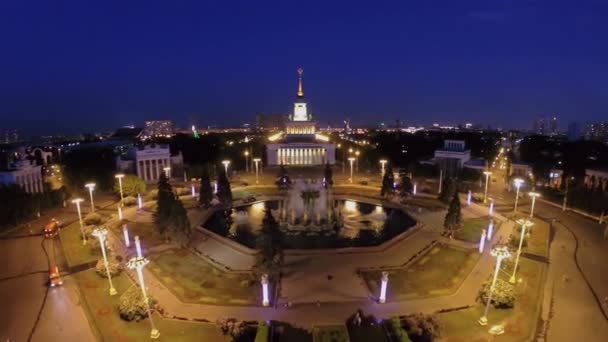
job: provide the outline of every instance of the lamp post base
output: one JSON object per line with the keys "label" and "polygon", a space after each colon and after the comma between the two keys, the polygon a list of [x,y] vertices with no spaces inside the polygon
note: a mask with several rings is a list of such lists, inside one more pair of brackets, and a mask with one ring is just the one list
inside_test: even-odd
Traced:
{"label": "lamp post base", "polygon": [[511,276],[509,280],[509,283],[514,284],[516,283],[516,278],[513,276]]}
{"label": "lamp post base", "polygon": [[158,339],[160,337],[160,333],[159,330],[155,329],[152,329],[150,334],[150,338],[153,339]]}
{"label": "lamp post base", "polygon": [[110,295],[113,296],[117,294],[117,290],[113,287],[112,286],[109,290]]}
{"label": "lamp post base", "polygon": [[486,316],[482,316],[478,321],[478,323],[482,326],[486,326],[488,323],[487,317]]}

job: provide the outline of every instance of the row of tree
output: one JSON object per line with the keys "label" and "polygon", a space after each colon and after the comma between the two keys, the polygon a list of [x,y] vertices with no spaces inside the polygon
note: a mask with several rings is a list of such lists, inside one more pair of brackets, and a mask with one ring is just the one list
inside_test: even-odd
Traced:
{"label": "row of tree", "polygon": [[31,219],[37,216],[46,209],[62,206],[67,199],[69,194],[65,187],[55,190],[51,190],[45,185],[45,192],[36,194],[30,194],[26,192],[19,186],[15,184],[0,184],[0,229],[18,225]]}
{"label": "row of tree", "polygon": [[[214,192],[211,183],[208,167],[204,167],[201,172],[201,180],[199,188],[199,204],[206,209],[210,207],[214,198]],[[219,175],[217,181],[217,199],[224,207],[232,207],[233,197],[230,182],[223,168]]]}
{"label": "row of tree", "polygon": [[187,212],[177,194],[173,192],[172,187],[164,173],[161,173],[158,183],[158,187],[157,206],[155,214],[155,227],[158,233],[162,234],[168,241],[169,239],[179,246],[183,247],[187,246],[192,231],[189,219],[188,220]]}

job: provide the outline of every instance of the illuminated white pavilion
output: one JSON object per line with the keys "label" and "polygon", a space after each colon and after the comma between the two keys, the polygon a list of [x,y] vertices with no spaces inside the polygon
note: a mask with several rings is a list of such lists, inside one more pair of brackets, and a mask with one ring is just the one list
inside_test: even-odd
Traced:
{"label": "illuminated white pavilion", "polygon": [[301,166],[331,164],[335,164],[335,145],[329,142],[329,138],[316,132],[316,124],[312,117],[312,114],[308,113],[306,103],[304,97],[302,79],[303,69],[299,67],[298,72],[298,84],[297,99],[294,105],[294,114],[289,116],[289,120],[286,124],[285,132],[279,132],[269,137],[270,143],[266,144],[267,152],[267,161],[268,165],[292,165]]}

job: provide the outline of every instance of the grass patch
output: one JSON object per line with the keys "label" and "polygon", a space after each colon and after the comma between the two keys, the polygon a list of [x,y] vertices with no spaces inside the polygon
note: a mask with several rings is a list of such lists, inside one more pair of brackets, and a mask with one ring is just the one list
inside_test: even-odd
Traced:
{"label": "grass patch", "polygon": [[[126,223],[129,231],[129,235],[131,240],[138,235],[142,243],[142,247],[149,248],[153,247],[158,246],[165,243],[163,236],[156,231],[153,222],[136,222],[128,221]],[[122,226],[123,225],[115,224],[113,225],[109,225],[109,227],[114,233],[118,237],[123,237]],[[151,215],[147,213],[142,214],[143,215]]]}
{"label": "grass patch", "polygon": [[348,332],[350,337],[350,341],[355,342],[367,342],[371,341],[378,342],[391,342],[380,324],[368,325],[363,325],[363,324],[359,326],[351,325],[348,326]]}
{"label": "grass patch", "polygon": [[[389,300],[403,300],[418,297],[445,295],[455,292],[475,265],[480,257],[476,250],[441,244],[440,243],[404,268],[388,270],[390,279],[387,296]],[[363,278],[372,294],[378,294],[381,275],[381,270],[362,271]]]}
{"label": "grass patch", "polygon": [[[463,222],[462,228],[455,232],[454,237],[459,240],[475,243],[479,242],[480,237],[483,229],[487,229],[490,221],[490,217],[482,217],[466,219]],[[497,232],[503,222],[495,218],[494,217],[494,222],[493,235]]]}
{"label": "grass patch", "polygon": [[[79,285],[82,299],[88,312],[88,316],[95,329],[99,339],[105,341],[149,341],[150,327],[148,320],[137,322],[129,322],[122,320],[119,316],[117,308],[119,296],[126,291],[129,287],[134,286],[131,281],[124,273],[117,277],[113,278],[114,285],[118,292],[117,296],[109,296],[107,280],[99,277],[93,269],[77,273],[75,277]],[[161,334],[161,339],[169,341],[231,341],[228,337],[224,336],[219,328],[215,324],[162,319],[159,315],[154,315],[155,323]]]}
{"label": "grass patch", "polygon": [[406,198],[402,199],[402,203],[407,205],[411,205],[424,208],[431,211],[437,211],[445,209],[446,207],[438,198],[432,197],[411,196]]}
{"label": "grass patch", "polygon": [[65,256],[69,267],[74,267],[80,265],[89,263],[97,260],[100,258],[100,254],[94,253],[89,245],[83,245],[82,238],[82,234],[80,230],[80,226],[78,222],[74,223],[61,229],[60,233],[60,237]]}
{"label": "grass patch", "polygon": [[348,342],[349,340],[348,331],[345,325],[328,325],[326,326],[315,326],[313,329],[313,342]]}
{"label": "grass patch", "polygon": [[149,257],[153,261],[148,267],[163,284],[183,302],[205,304],[240,305],[258,305],[262,302],[260,297],[261,289],[258,281],[253,280],[253,274],[226,272],[217,268],[202,258],[187,250],[171,249],[158,254],[154,254]]}
{"label": "grass patch", "polygon": [[[542,298],[542,289],[545,266],[540,263],[522,258],[518,275],[523,280],[516,285],[516,299],[515,306],[510,309],[495,309],[491,306],[487,317],[489,322],[488,326],[482,327],[476,321],[483,315],[484,307],[481,303],[470,309],[439,314],[442,325],[442,334],[446,341],[483,341],[492,339],[488,331],[492,325],[503,324],[505,329],[505,334],[494,337],[494,341],[529,341],[535,329],[540,311],[540,305]],[[501,279],[508,281],[512,265],[507,265],[500,274]]]}

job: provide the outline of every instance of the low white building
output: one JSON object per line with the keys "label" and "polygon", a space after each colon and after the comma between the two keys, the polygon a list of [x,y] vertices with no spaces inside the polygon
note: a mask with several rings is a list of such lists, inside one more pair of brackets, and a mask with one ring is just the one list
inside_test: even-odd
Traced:
{"label": "low white building", "polygon": [[135,174],[146,182],[157,182],[165,167],[170,167],[169,173],[173,176],[181,173],[183,169],[183,158],[181,152],[176,155],[171,155],[169,147],[165,145],[148,145],[144,147],[135,147],[130,149],[123,155],[117,157],[117,169],[122,172]]}
{"label": "low white building", "polygon": [[601,186],[603,190],[608,190],[608,169],[585,169],[585,186],[590,188],[595,187]]}
{"label": "low white building", "polygon": [[532,178],[532,169],[530,165],[526,163],[520,162],[513,162],[511,163],[510,172],[510,176],[524,178],[524,179],[528,178]]}
{"label": "low white building", "polygon": [[438,149],[435,151],[433,160],[436,164],[443,172],[446,177],[456,177],[467,162],[471,161],[471,155],[470,150],[466,149],[464,140],[445,140],[443,148]]}
{"label": "low white building", "polygon": [[8,170],[0,171],[0,183],[5,184],[16,184],[23,188],[27,193],[40,193],[44,192],[42,172],[42,167],[36,164],[32,161],[28,159],[24,159],[15,162],[6,169]]}

